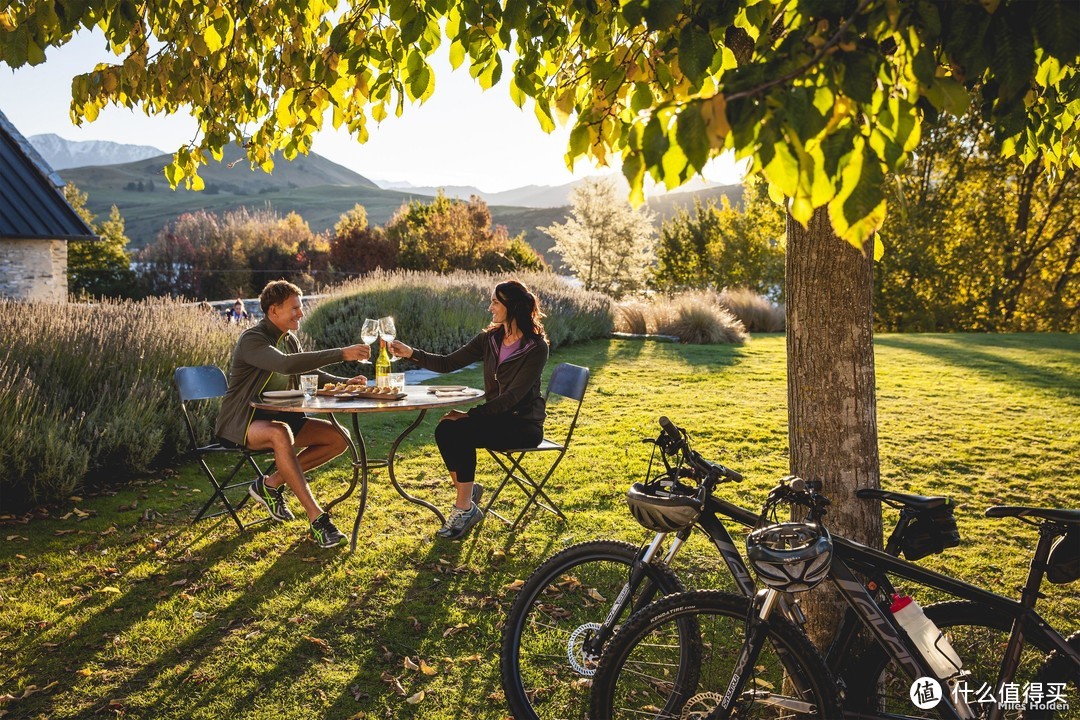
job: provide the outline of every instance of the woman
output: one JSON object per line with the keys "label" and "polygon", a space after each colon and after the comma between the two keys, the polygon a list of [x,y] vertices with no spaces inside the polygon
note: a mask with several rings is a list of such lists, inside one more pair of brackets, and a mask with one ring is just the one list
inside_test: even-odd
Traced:
{"label": "woman", "polygon": [[519,281],[508,281],[496,285],[490,300],[491,325],[462,347],[448,355],[436,355],[412,348],[399,341],[390,343],[390,351],[400,357],[411,359],[423,368],[442,373],[459,369],[478,361],[483,361],[485,402],[465,412],[452,410],[443,417],[435,430],[435,439],[456,489],[456,498],[445,524],[435,535],[447,539],[461,539],[484,515],[477,505],[483,488],[474,482],[477,448],[504,449],[538,446],[543,437],[545,402],[541,394],[541,376],[548,357],[548,342],[541,321],[542,315],[536,297]]}

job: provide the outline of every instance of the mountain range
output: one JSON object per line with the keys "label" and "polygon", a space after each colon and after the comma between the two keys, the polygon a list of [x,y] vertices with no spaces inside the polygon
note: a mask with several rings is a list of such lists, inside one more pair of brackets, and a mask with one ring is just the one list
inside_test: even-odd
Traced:
{"label": "mountain range", "polygon": [[54,134],[40,134],[27,138],[54,170],[94,165],[106,165],[126,163],[160,156],[166,153],[155,147],[120,143],[108,141],[70,141]]}
{"label": "mountain range", "polygon": [[[118,206],[134,248],[151,243],[165,226],[183,214],[203,210],[220,214],[243,207],[260,208],[269,207],[281,214],[297,212],[316,233],[333,227],[342,215],[357,204],[364,206],[371,224],[384,225],[398,208],[412,200],[426,202],[438,192],[464,199],[476,194],[488,204],[494,222],[505,226],[512,237],[520,233],[548,262],[557,263],[559,258],[551,253],[552,239],[539,228],[563,221],[569,215],[568,197],[579,181],[559,186],[528,186],[490,194],[468,186],[418,187],[403,183],[386,183],[387,187],[314,153],[288,161],[277,155],[272,175],[251,168],[241,147],[226,148],[222,162],[213,162],[199,169],[205,184],[204,191],[170,190],[162,170],[172,157],[155,149],[114,143],[68,141],[53,135],[35,135],[28,139],[47,160],[80,157],[97,161],[78,167],[54,165],[54,170],[63,167],[62,178],[88,194],[87,208],[100,218],[107,217],[112,205]],[[661,222],[681,207],[692,207],[695,198],[705,202],[727,196],[734,204],[742,194],[740,185],[706,187],[697,191],[669,193],[652,199],[647,203]],[[119,163],[115,160],[152,150],[157,154]]]}

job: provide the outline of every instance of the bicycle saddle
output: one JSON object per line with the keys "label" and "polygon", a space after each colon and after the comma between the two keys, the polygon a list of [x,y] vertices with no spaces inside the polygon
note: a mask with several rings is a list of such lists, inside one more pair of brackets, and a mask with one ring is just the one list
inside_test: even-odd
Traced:
{"label": "bicycle saddle", "polygon": [[1080,525],[1080,510],[1056,509],[1017,506],[992,506],[986,510],[985,515],[992,518],[1013,517],[1034,517],[1061,523]]}
{"label": "bicycle saddle", "polygon": [[863,499],[877,499],[902,505],[915,511],[927,511],[943,506],[948,502],[948,498],[941,496],[924,496],[872,488],[864,488],[856,490],[856,497]]}

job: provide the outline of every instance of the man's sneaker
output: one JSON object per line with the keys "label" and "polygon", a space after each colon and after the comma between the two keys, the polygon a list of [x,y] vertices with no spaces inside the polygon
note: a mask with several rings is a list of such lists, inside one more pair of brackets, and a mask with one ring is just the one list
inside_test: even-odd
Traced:
{"label": "man's sneaker", "polygon": [[444,539],[455,540],[464,537],[472,527],[484,518],[484,514],[474,502],[469,509],[465,510],[453,506],[444,526],[436,532],[436,536]]}
{"label": "man's sneaker", "polygon": [[333,548],[347,543],[348,539],[332,522],[329,514],[325,512],[320,515],[311,523],[310,528],[313,539],[321,548]]}
{"label": "man's sneaker", "polygon": [[284,486],[273,488],[266,486],[263,477],[259,477],[248,487],[248,494],[258,502],[264,506],[273,519],[282,522],[294,520],[295,516],[286,505],[283,495]]}

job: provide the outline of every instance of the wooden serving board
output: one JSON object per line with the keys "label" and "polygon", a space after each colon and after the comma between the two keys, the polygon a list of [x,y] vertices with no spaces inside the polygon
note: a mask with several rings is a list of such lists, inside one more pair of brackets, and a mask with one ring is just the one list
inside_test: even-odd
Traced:
{"label": "wooden serving board", "polygon": [[331,397],[342,400],[362,398],[388,401],[401,399],[407,397],[407,394],[403,392],[392,393],[382,392],[378,392],[373,388],[369,389],[354,391],[319,391],[317,394],[321,396]]}

